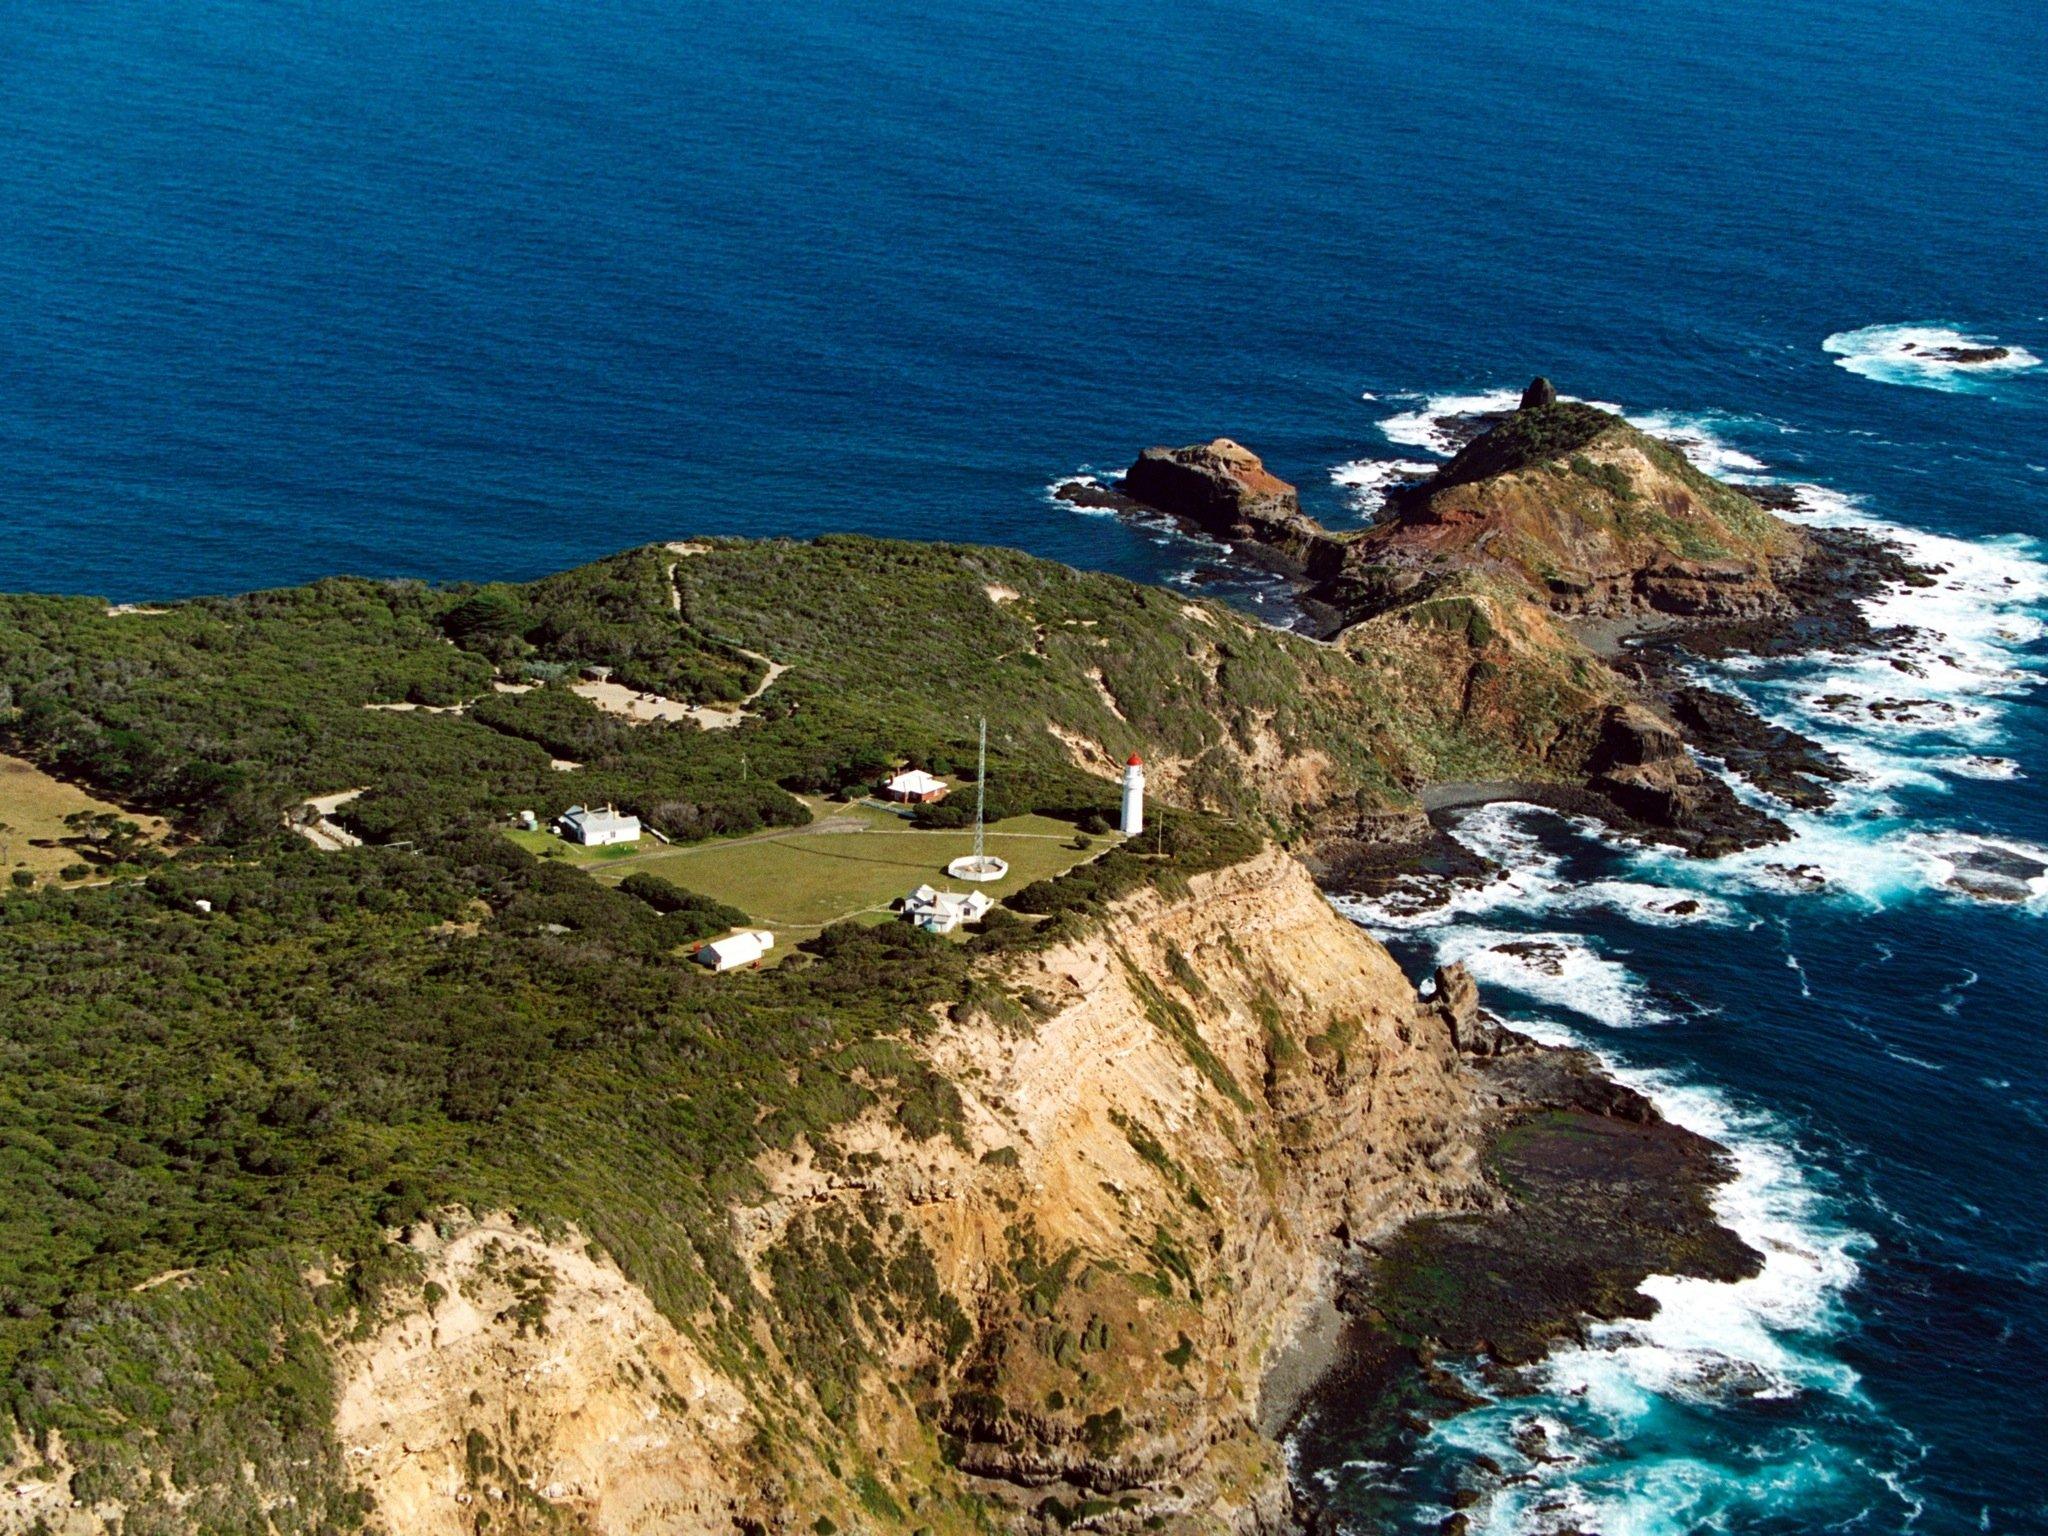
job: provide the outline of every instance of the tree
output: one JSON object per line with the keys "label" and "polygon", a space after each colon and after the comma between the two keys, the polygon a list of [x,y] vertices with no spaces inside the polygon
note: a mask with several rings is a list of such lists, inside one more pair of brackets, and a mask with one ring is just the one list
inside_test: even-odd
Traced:
{"label": "tree", "polygon": [[119,862],[133,853],[143,840],[141,826],[112,812],[79,811],[65,815],[64,824],[73,834],[74,841],[82,840],[100,856],[114,862]]}

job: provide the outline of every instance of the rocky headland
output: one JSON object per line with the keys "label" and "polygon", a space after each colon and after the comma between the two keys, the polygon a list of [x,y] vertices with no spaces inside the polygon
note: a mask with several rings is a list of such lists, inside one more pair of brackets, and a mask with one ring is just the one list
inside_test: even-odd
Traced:
{"label": "rocky headland", "polygon": [[[1146,450],[1114,488],[1065,486],[1059,494],[1162,512],[1263,568],[1293,575],[1304,627],[1384,671],[1407,713],[1500,742],[1523,772],[1453,777],[1415,786],[1433,810],[1510,797],[1546,803],[1708,857],[1785,838],[1783,822],[1742,800],[1694,758],[1704,753],[1794,808],[1824,807],[1846,770],[1811,739],[1765,722],[1741,699],[1703,687],[1688,675],[1685,658],[1743,651],[1768,655],[1879,644],[1859,602],[1890,583],[1928,581],[1894,549],[1855,531],[1804,528],[1780,517],[1787,492],[1717,482],[1669,445],[1606,410],[1561,398],[1547,379],[1535,379],[1515,410],[1457,422],[1458,452],[1429,478],[1391,491],[1384,512],[1364,530],[1332,531],[1302,511],[1294,488],[1233,440]],[[1346,826],[1330,817],[1310,854],[1332,884],[1374,883],[1388,871],[1442,864],[1448,856],[1424,827]]]}
{"label": "rocky headland", "polygon": [[[963,1093],[964,1135],[920,1143],[879,1113],[760,1167],[761,1194],[731,1213],[742,1257],[764,1288],[814,1284],[863,1251],[880,1299],[908,1275],[956,1305],[897,1317],[893,1300],[845,1319],[891,1380],[854,1405],[816,1396],[817,1373],[781,1356],[804,1341],[778,1338],[766,1374],[736,1369],[675,1328],[622,1273],[576,1240],[498,1217],[414,1229],[426,1304],[392,1312],[341,1355],[341,1452],[375,1516],[391,1531],[468,1533],[479,1505],[512,1530],[567,1513],[591,1531],[759,1531],[903,1524],[949,1530],[965,1508],[998,1530],[1282,1532],[1314,1522],[1277,1443],[1307,1400],[1384,1423],[1391,1446],[1458,1402],[1438,1356],[1520,1363],[1594,1318],[1642,1314],[1637,1284],[1651,1272],[1739,1277],[1755,1258],[1713,1220],[1707,1197],[1727,1171],[1716,1148],[1674,1127],[1580,1053],[1536,1046],[1486,1015],[1469,974],[1451,966],[1420,997],[1381,946],[1331,910],[1292,860],[1272,849],[1167,898],[1149,892],[1124,903],[1085,942],[995,966],[922,1051]],[[830,1452],[836,1419],[888,1463],[874,1514],[847,1500]]]}

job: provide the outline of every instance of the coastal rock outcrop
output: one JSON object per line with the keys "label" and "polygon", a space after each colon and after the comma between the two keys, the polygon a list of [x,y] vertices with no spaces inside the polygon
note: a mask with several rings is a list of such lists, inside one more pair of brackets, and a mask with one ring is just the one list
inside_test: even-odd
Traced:
{"label": "coastal rock outcrop", "polygon": [[1746,496],[1700,472],[1678,451],[1606,410],[1562,398],[1540,377],[1529,385],[1518,409],[1472,440],[1432,477],[1389,498],[1390,516],[1349,546],[1348,571],[1367,606],[1398,599],[1401,577],[1447,561],[1513,581],[1533,599],[1572,617],[1611,617],[1644,613],[1741,617],[1783,611],[1789,607],[1778,580],[1797,571],[1807,553],[1806,537]]}
{"label": "coastal rock outcrop", "polygon": [[1610,708],[1602,721],[1598,741],[1588,762],[1588,788],[1608,798],[1628,816],[1656,827],[1697,854],[1709,856],[1790,836],[1782,824],[1738,800],[1725,782],[1698,766],[1677,728],[1642,705],[1631,703]]}
{"label": "coastal rock outcrop", "polygon": [[1178,448],[1148,447],[1125,473],[1118,488],[1123,496],[1182,520],[1211,537],[1315,580],[1334,574],[1343,561],[1343,542],[1301,511],[1295,486],[1268,471],[1257,454],[1226,437]]}
{"label": "coastal rock outcrop", "polygon": [[1465,1055],[1483,1057],[1495,1055],[1501,1050],[1505,1036],[1498,1022],[1481,1011],[1477,984],[1466,965],[1455,963],[1438,968],[1434,974],[1430,1007],[1445,1027],[1456,1050]]}

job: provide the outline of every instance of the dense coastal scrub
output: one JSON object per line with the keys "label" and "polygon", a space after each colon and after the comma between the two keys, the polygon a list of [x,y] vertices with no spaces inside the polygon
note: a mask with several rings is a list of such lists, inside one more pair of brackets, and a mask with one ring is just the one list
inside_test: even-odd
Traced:
{"label": "dense coastal scrub", "polygon": [[[831,538],[811,544],[719,543],[690,556],[645,549],[526,587],[431,589],[417,583],[333,580],[298,589],[116,615],[87,599],[0,598],[0,684],[6,734],[27,756],[127,801],[174,810],[193,833],[231,842],[262,835],[296,802],[367,785],[341,816],[372,841],[441,834],[482,816],[611,800],[686,838],[803,820],[790,793],[870,784],[882,765],[910,760],[951,772],[971,761],[974,720],[986,713],[1009,810],[1114,808],[1049,725],[1110,761],[1140,748],[1181,766],[1188,799],[1220,809],[1287,811],[1285,793],[1258,782],[1244,761],[1250,743],[1330,755],[1335,785],[1393,795],[1398,723],[1358,688],[1361,679],[1311,648],[1217,608],[1000,551]],[[694,701],[743,699],[763,673],[742,651],[771,656],[788,668],[737,730],[629,726],[565,686],[589,668]]]}

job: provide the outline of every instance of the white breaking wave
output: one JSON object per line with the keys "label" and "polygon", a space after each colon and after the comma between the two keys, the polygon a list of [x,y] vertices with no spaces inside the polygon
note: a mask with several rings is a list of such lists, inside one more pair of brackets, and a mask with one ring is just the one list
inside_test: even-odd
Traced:
{"label": "white breaking wave", "polygon": [[1426,477],[1434,471],[1435,466],[1426,462],[1398,459],[1361,459],[1337,465],[1329,472],[1332,482],[1345,490],[1349,503],[1361,514],[1370,515],[1380,510],[1390,489],[1396,485]]}
{"label": "white breaking wave", "polygon": [[1444,930],[1435,940],[1438,964],[1463,963],[1485,988],[1511,990],[1552,1008],[1560,1008],[1615,1030],[1671,1022],[1672,1014],[1656,1002],[1645,985],[1623,963],[1604,957],[1574,933],[1494,930],[1460,925]]}
{"label": "white breaking wave", "polygon": [[[1835,356],[1839,367],[1876,382],[1964,393],[1983,388],[1986,381],[2010,376],[2038,367],[2040,360],[2022,347],[2007,345],[1939,323],[1907,323],[1870,326],[1827,336],[1822,349]],[[2003,356],[1971,360],[1966,354],[2002,348]]]}
{"label": "white breaking wave", "polygon": [[1067,485],[1078,485],[1096,489],[1103,489],[1101,479],[1094,473],[1078,472],[1050,482],[1044,487],[1044,496],[1046,500],[1073,514],[1088,516],[1114,517],[1118,515],[1114,507],[1084,505],[1059,497],[1058,492]]}
{"label": "white breaking wave", "polygon": [[1944,761],[1941,765],[1943,771],[1955,777],[1991,781],[2002,780],[2009,781],[2024,777],[2017,762],[2009,758],[1974,754]]}
{"label": "white breaking wave", "polygon": [[1443,457],[1450,457],[1456,452],[1457,441],[1443,423],[1459,418],[1512,411],[1518,406],[1521,396],[1520,390],[1497,390],[1477,394],[1430,396],[1416,409],[1387,418],[1380,423],[1380,429],[1390,442],[1405,446],[1420,448]]}
{"label": "white breaking wave", "polygon": [[1632,425],[1680,450],[1701,472],[1729,481],[1753,480],[1763,475],[1768,466],[1763,460],[1729,443],[1720,433],[1735,425],[1737,419],[1710,412],[1706,413],[1656,413],[1625,416]]}
{"label": "white breaking wave", "polygon": [[[1669,1404],[1727,1405],[1824,1394],[1864,1413],[1857,1374],[1825,1347],[1845,1324],[1844,1295],[1856,1281],[1867,1236],[1839,1222],[1801,1170],[1787,1126],[1704,1085],[1630,1066],[1555,1019],[1516,1011],[1515,1027],[1547,1044],[1590,1048],[1613,1077],[1649,1097],[1667,1119],[1726,1147],[1735,1173],[1713,1196],[1715,1215],[1763,1258],[1758,1275],[1735,1283],[1653,1275],[1641,1289],[1659,1305],[1653,1318],[1593,1326],[1584,1345],[1561,1347],[1527,1375],[1535,1396],[1509,1394],[1439,1424],[1432,1439],[1453,1452],[1487,1457],[1508,1475],[1468,1516],[1474,1531],[1523,1534],[1569,1526],[1611,1532],[1674,1533],[1719,1526],[1725,1515],[1768,1500],[1776,1508],[1810,1482],[1816,1489],[1838,1476],[1828,1445],[1806,1441],[1775,1450],[1768,1460],[1724,1463],[1699,1455],[1616,1456],[1614,1448],[1650,1434]],[[1662,1016],[1639,977],[1570,933],[1523,934],[1470,926],[1443,912],[1431,937],[1438,964],[1462,959],[1488,988],[1505,988],[1613,1029]],[[1490,840],[1527,835],[1510,826],[1491,828]]]}
{"label": "white breaking wave", "polygon": [[[1496,802],[1467,813],[1457,825],[1456,839],[1497,870],[1492,877],[1444,891],[1435,880],[1418,879],[1379,897],[1350,894],[1331,897],[1340,912],[1376,931],[1435,929],[1452,917],[1510,911],[1562,914],[1599,909],[1657,928],[1699,923],[1726,925],[1739,920],[1731,904],[1686,886],[1639,880],[1565,880],[1560,857],[1545,851],[1532,826],[1533,819],[1559,814],[1518,802]],[[1563,817],[1587,836],[1600,836],[1600,824],[1586,818]]]}

